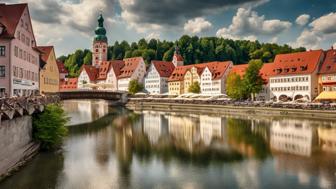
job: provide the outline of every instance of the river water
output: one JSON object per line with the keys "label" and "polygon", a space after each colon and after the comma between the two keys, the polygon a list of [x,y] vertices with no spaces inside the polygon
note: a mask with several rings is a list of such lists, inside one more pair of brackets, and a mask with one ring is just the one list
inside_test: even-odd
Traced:
{"label": "river water", "polygon": [[66,189],[151,188],[167,188],[196,189],[200,188],[257,189],[279,188],[300,189],[313,188],[336,189],[336,123],[329,121],[263,117],[238,117],[232,116],[198,115],[186,113],[178,114],[163,112],[133,112],[120,107],[116,108],[109,107],[105,101],[64,101],[64,108],[72,118],[69,124],[69,136],[65,139],[62,151],[50,153],[40,153],[25,167],[0,183],[0,189],[45,189],[49,188]]}

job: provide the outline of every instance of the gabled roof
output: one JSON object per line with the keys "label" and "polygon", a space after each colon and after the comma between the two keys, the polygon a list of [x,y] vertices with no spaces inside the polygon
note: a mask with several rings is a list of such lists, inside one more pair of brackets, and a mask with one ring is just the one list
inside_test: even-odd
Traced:
{"label": "gabled roof", "polygon": [[102,61],[99,68],[96,69],[98,69],[98,73],[97,80],[105,80],[107,77],[107,73],[108,73],[110,69],[110,65],[111,65],[109,61]]}
{"label": "gabled roof", "polygon": [[82,70],[84,69],[88,75],[90,80],[91,81],[95,81],[98,76],[98,69],[93,66],[89,65],[86,65],[84,64],[81,69],[80,72],[84,71]]}
{"label": "gabled roof", "polygon": [[111,62],[111,70],[112,68],[117,78],[121,73],[121,70],[125,65],[124,61],[120,60],[114,60],[109,62]]}
{"label": "gabled roof", "polygon": [[127,78],[132,76],[135,70],[138,66],[143,60],[143,58],[141,57],[136,57],[132,58],[128,58],[123,60],[125,63],[124,67],[121,69],[120,74],[118,78],[118,79]]}
{"label": "gabled roof", "polygon": [[54,47],[52,46],[38,46],[37,49],[42,52],[41,55],[42,62],[43,60],[46,64],[48,59],[50,55],[50,54],[53,50]]}
{"label": "gabled roof", "polygon": [[174,64],[172,62],[160,61],[155,60],[151,62],[153,63],[152,64],[158,72],[161,78],[162,77],[169,77],[173,72],[175,68]]}
{"label": "gabled roof", "polygon": [[0,23],[5,26],[5,30],[1,35],[0,33],[0,38],[14,38],[15,33],[17,26],[24,11],[27,6],[27,3],[17,4],[1,4],[0,2]]}
{"label": "gabled roof", "polygon": [[[232,63],[231,61],[220,62],[216,61],[217,62],[212,62],[200,64],[198,65],[204,67],[208,67],[208,68],[212,74],[212,79],[214,80],[221,79],[226,71]],[[201,74],[200,72],[199,75]]]}
{"label": "gabled roof", "polygon": [[192,65],[189,65],[185,66],[181,66],[175,67],[174,71],[173,71],[168,80],[169,81],[183,81],[185,73],[191,68],[194,66]]}
{"label": "gabled roof", "polygon": [[234,73],[240,76],[241,77],[243,77],[248,66],[248,64],[243,64],[239,65],[234,65],[231,70],[230,73]]}
{"label": "gabled roof", "polygon": [[320,74],[325,74],[336,73],[336,49],[331,48],[325,52],[325,58],[319,71]]}
{"label": "gabled roof", "polygon": [[310,50],[312,51],[301,52],[286,54],[282,54],[276,55],[274,62],[274,66],[273,73],[272,75],[276,76],[280,75],[309,74],[313,73],[318,67],[320,61],[322,56],[323,56],[323,51],[321,50]]}
{"label": "gabled roof", "polygon": [[58,68],[59,72],[59,73],[63,73],[68,74],[68,71],[65,67],[63,62],[57,61],[56,60]]}

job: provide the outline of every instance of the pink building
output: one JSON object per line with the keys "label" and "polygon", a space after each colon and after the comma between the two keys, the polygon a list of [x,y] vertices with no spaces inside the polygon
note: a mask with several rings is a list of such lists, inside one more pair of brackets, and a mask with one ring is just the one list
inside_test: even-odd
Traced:
{"label": "pink building", "polygon": [[40,52],[36,49],[36,43],[33,31],[29,10],[27,4],[0,4],[0,91],[1,95],[7,94],[9,96],[27,96],[31,94],[37,94],[39,90],[39,56]]}

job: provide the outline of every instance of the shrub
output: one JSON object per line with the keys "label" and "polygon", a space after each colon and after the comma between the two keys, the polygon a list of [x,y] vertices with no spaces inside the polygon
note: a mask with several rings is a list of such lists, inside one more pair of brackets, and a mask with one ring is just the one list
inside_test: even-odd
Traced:
{"label": "shrub", "polygon": [[44,111],[40,114],[37,114],[33,116],[33,135],[34,139],[41,143],[41,149],[44,150],[51,150],[59,148],[62,143],[63,139],[67,134],[68,131],[65,125],[67,123],[68,119],[64,111],[61,106],[62,105],[56,104],[51,104],[46,106]]}
{"label": "shrub", "polygon": [[143,90],[144,89],[143,85],[136,80],[131,80],[129,84],[128,90],[129,92],[130,93],[134,95],[134,94]]}
{"label": "shrub", "polygon": [[198,93],[196,94],[200,93],[200,89],[201,91],[199,83],[196,81],[197,82],[193,82],[190,86],[189,85],[188,92],[193,93]]}

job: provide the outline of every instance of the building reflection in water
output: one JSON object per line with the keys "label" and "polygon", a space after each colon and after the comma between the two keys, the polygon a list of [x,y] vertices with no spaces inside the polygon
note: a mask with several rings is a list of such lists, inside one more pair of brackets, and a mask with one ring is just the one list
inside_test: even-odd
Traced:
{"label": "building reflection in water", "polygon": [[270,133],[270,139],[271,149],[292,154],[300,155],[305,156],[310,156],[312,152],[313,146],[315,144],[314,137],[316,137],[314,130],[310,125],[310,121],[292,120],[280,120],[276,121],[273,121],[271,126]]}
{"label": "building reflection in water", "polygon": [[107,114],[108,114],[109,109],[108,104],[109,103],[103,100],[67,100],[63,102],[63,105],[64,109],[70,118],[71,118],[69,123],[67,124],[70,125],[74,125],[93,122],[93,121],[98,119],[98,118],[102,117]]}

